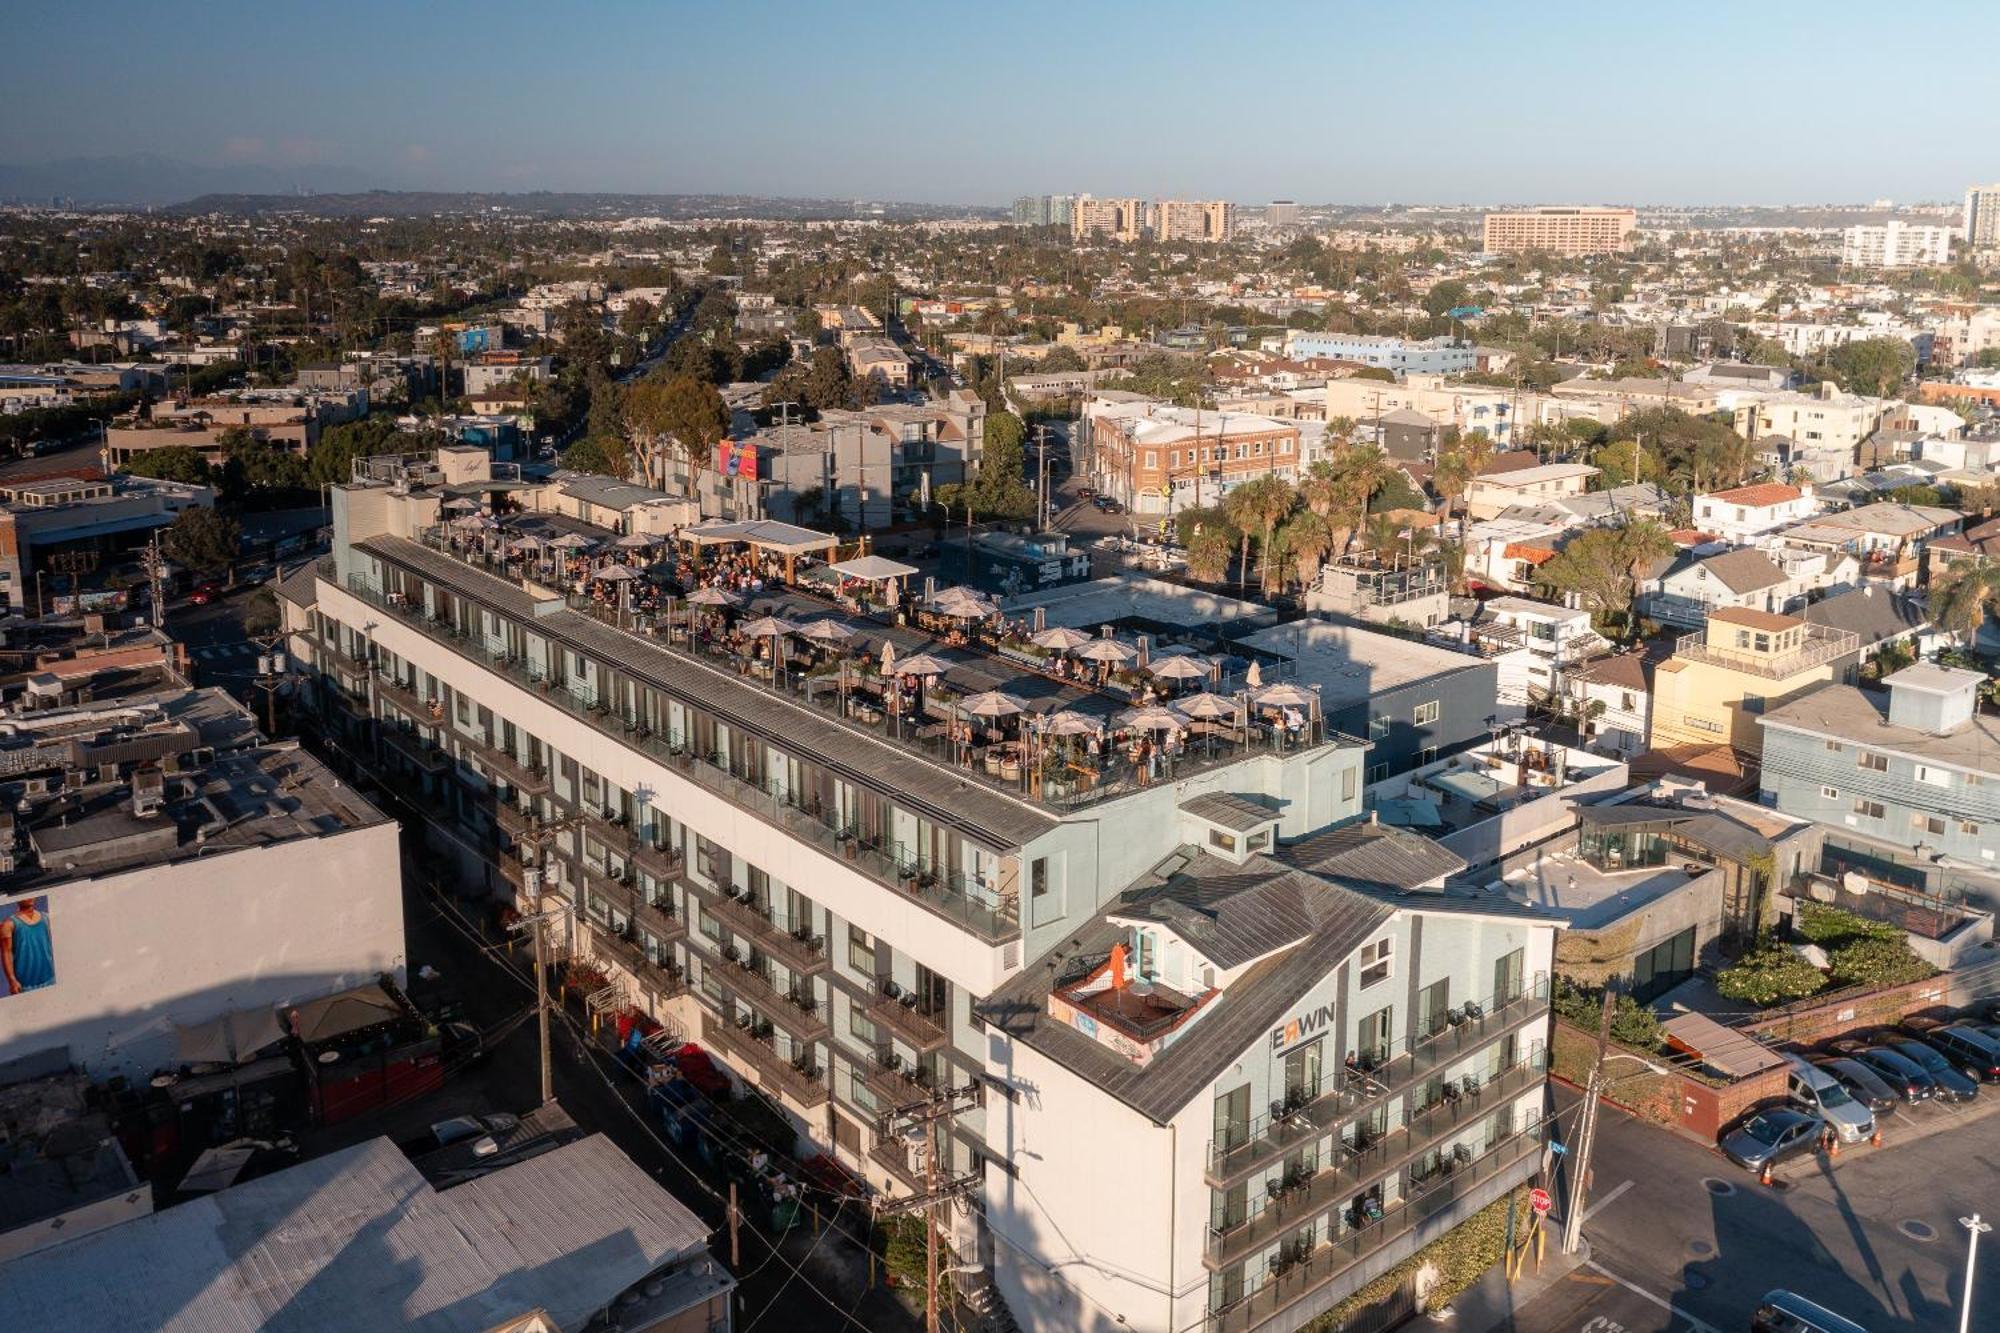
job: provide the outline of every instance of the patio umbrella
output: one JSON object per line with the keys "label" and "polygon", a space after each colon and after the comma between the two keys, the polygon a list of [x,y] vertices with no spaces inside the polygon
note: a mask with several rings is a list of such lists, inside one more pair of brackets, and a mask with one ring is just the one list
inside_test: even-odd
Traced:
{"label": "patio umbrella", "polygon": [[1246,676],[1246,686],[1254,691],[1263,685],[1261,669],[1261,664],[1253,659]]}
{"label": "patio umbrella", "polygon": [[935,594],[932,599],[933,604],[958,600],[969,600],[982,601],[986,600],[985,594],[967,585],[954,585]]}
{"label": "patio umbrella", "polygon": [[692,605],[697,605],[717,607],[739,607],[743,600],[739,595],[724,589],[710,586],[703,586],[690,593],[685,600]]}
{"label": "patio umbrella", "polygon": [[455,497],[444,502],[442,508],[454,511],[469,511],[477,509],[477,502],[463,497]]}
{"label": "patio umbrella", "polygon": [[949,601],[940,600],[932,605],[932,609],[935,614],[953,618],[982,619],[996,615],[998,608],[989,603],[957,599]]}
{"label": "patio umbrella", "polygon": [[1279,707],[1310,707],[1318,703],[1315,695],[1293,683],[1283,682],[1263,690],[1252,696],[1252,702],[1260,706]]}
{"label": "patio umbrella", "polygon": [[1040,647],[1054,651],[1068,653],[1093,641],[1091,636],[1074,628],[1059,626],[1043,630],[1031,636],[1030,642]]}
{"label": "patio umbrella", "polygon": [[470,513],[451,520],[451,525],[462,530],[490,530],[499,526],[496,520],[484,514]]}
{"label": "patio umbrella", "polygon": [[[900,661],[893,661],[893,674],[913,676],[933,676],[946,674],[951,668],[950,664],[930,654],[919,653]],[[885,674],[891,671],[891,664],[885,661]]]}
{"label": "patio umbrella", "polygon": [[1101,638],[1092,640],[1089,645],[1078,650],[1074,655],[1082,659],[1103,663],[1108,665],[1125,663],[1136,656],[1136,651],[1112,639]]}
{"label": "patio umbrella", "polygon": [[519,555],[533,554],[541,548],[542,544],[539,539],[531,535],[527,535],[516,538],[508,544],[507,549],[510,554]]}
{"label": "patio umbrella", "polygon": [[567,532],[548,543],[553,547],[569,550],[578,550],[590,547],[595,544],[589,539],[575,532]]}
{"label": "patio umbrella", "polygon": [[638,550],[647,549],[655,545],[658,539],[644,534],[630,533],[619,537],[612,543],[617,547],[628,550]]}
{"label": "patio umbrella", "polygon": [[1239,707],[1234,701],[1211,693],[1196,693],[1173,704],[1173,708],[1183,716],[1195,720],[1215,721],[1224,719],[1235,720],[1239,715]]}
{"label": "patio umbrella", "polygon": [[884,676],[891,675],[896,663],[896,654],[893,641],[885,639],[882,646],[881,655],[881,670]]}
{"label": "patio umbrella", "polygon": [[641,577],[640,572],[621,563],[613,563],[595,571],[593,577],[606,581],[623,582]]}
{"label": "patio umbrella", "polygon": [[749,637],[777,637],[798,632],[801,627],[780,617],[766,615],[742,625],[740,630]]}
{"label": "patio umbrella", "polygon": [[1190,680],[1205,678],[1209,673],[1209,664],[1202,658],[1189,656],[1172,656],[1156,661],[1149,670],[1154,677],[1163,679]]}
{"label": "patio umbrella", "polygon": [[958,706],[964,711],[975,716],[994,718],[1021,713],[1024,709],[1018,701],[1000,691],[994,690],[973,695],[961,700]]}
{"label": "patio umbrella", "polygon": [[1182,730],[1186,727],[1183,720],[1167,709],[1155,706],[1130,711],[1120,716],[1117,721],[1122,728],[1133,730]]}
{"label": "patio umbrella", "polygon": [[801,628],[798,632],[802,637],[826,644],[836,644],[854,638],[854,631],[837,620],[830,618],[824,618],[812,622]]}
{"label": "patio umbrella", "polygon": [[1104,726],[1098,720],[1072,710],[1066,710],[1048,716],[1043,722],[1040,729],[1045,735],[1058,736],[1101,735]]}

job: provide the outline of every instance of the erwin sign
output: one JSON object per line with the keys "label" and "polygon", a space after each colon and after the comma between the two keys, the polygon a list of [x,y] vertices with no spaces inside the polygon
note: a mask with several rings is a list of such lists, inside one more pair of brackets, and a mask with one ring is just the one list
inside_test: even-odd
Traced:
{"label": "erwin sign", "polygon": [[1336,1019],[1337,1005],[1328,1003],[1290,1019],[1271,1031],[1271,1049],[1273,1054],[1281,1053],[1317,1035],[1330,1027]]}

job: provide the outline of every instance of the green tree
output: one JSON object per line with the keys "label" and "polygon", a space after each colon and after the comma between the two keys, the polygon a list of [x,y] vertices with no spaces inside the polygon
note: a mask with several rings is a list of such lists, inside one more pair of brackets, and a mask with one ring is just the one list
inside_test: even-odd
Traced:
{"label": "green tree", "polygon": [[1537,581],[1549,592],[1576,596],[1583,606],[1592,611],[1602,625],[1629,626],[1638,575],[1658,561],[1671,555],[1676,548],[1664,528],[1650,520],[1640,520],[1620,526],[1592,528],[1572,538],[1553,559],[1544,562],[1537,571]]}
{"label": "green tree", "polygon": [[1915,351],[1908,342],[1900,338],[1885,337],[1851,341],[1835,349],[1827,359],[1839,386],[1851,393],[1880,397],[1892,396],[1915,369]]}
{"label": "green tree", "polygon": [[306,471],[312,485],[345,483],[351,479],[353,459],[378,455],[417,452],[426,445],[423,437],[400,429],[391,416],[377,413],[361,420],[325,427],[308,453]]}
{"label": "green tree", "polygon": [[1189,576],[1199,582],[1218,584],[1226,579],[1233,541],[1233,533],[1225,525],[1205,526],[1186,544]]}
{"label": "green tree", "polygon": [[1933,621],[1942,629],[1964,642],[1971,642],[1990,616],[2000,609],[2000,563],[1984,557],[1954,559],[1939,573],[1933,572],[1929,592],[1929,604]]}
{"label": "green tree", "polygon": [[1599,485],[1604,488],[1618,487],[1639,482],[1663,482],[1667,480],[1666,460],[1654,452],[1641,450],[1639,442],[1628,439],[1611,442],[1598,449],[1591,457],[1591,464],[1600,469]]}
{"label": "green tree", "polygon": [[163,534],[162,543],[167,556],[178,563],[203,573],[213,573],[228,568],[237,557],[241,538],[240,524],[211,508],[205,506],[183,510]]}
{"label": "green tree", "polygon": [[212,469],[201,453],[189,446],[175,445],[150,450],[134,455],[121,469],[131,475],[205,485],[211,482]]}
{"label": "green tree", "polygon": [[567,469],[618,478],[629,477],[631,461],[624,441],[616,436],[591,435],[577,441],[564,449],[559,458],[560,465]]}
{"label": "green tree", "polygon": [[1045,353],[1036,366],[1036,370],[1045,373],[1084,371],[1088,366],[1082,356],[1074,347],[1060,345]]}
{"label": "green tree", "polygon": [[1281,572],[1274,557],[1273,539],[1278,526],[1298,506],[1297,492],[1288,480],[1273,474],[1265,474],[1238,486],[1225,497],[1224,506],[1236,517],[1237,525],[1245,530],[1243,580],[1248,580],[1247,549],[1248,531],[1254,528],[1259,534],[1259,563],[1262,585],[1266,593],[1272,592]]}
{"label": "green tree", "polygon": [[1000,411],[987,415],[978,473],[971,487],[972,504],[977,512],[988,517],[1018,520],[1034,517],[1037,502],[1035,493],[1023,479],[1025,427],[1019,418],[1010,412]]}
{"label": "green tree", "polygon": [[[688,374],[649,375],[627,391],[623,402],[627,425],[646,442],[642,445],[651,455],[651,442],[663,438],[673,441],[690,463],[697,467],[710,466],[715,445],[727,436],[731,417],[714,383]],[[653,475],[649,457],[648,477]]]}

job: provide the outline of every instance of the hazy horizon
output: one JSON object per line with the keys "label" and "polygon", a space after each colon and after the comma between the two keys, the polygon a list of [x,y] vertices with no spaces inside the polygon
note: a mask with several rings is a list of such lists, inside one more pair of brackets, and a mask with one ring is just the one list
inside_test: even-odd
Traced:
{"label": "hazy horizon", "polygon": [[[116,0],[84,10],[43,4],[13,17],[14,65],[0,160],[15,165],[150,153],[213,170],[256,169],[288,177],[339,176],[347,188],[745,195],[1001,207],[1017,195],[1078,192],[1344,204],[1626,203],[1670,207],[1952,202],[1970,183],[2000,178],[2000,159],[1975,115],[1939,116],[1935,99],[1897,96],[1904,79],[1945,66],[1936,34],[1950,28],[1957,50],[1977,51],[2000,33],[2000,11],[1962,3],[1933,7],[1922,25],[1883,26],[1878,7],[1689,5],[1663,18],[1561,2],[1521,13],[1457,2],[1399,11],[1277,3],[1233,11],[1189,4],[1062,6],[1035,0],[1000,11],[893,2],[853,13],[778,2],[700,9],[607,3],[560,16],[512,1],[403,7],[367,0],[330,10],[282,9],[223,0],[161,22],[158,8]],[[1957,106],[1991,105],[2000,75],[1978,65],[1952,71]],[[1853,57],[1857,33],[1867,35],[1867,67]]]}

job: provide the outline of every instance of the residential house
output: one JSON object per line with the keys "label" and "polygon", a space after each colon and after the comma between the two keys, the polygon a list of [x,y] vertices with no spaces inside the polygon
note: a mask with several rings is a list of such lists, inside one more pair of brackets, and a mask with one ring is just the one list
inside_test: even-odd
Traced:
{"label": "residential house", "polygon": [[1576,719],[1578,730],[1588,746],[1629,758],[1647,749],[1651,714],[1651,690],[1644,653],[1635,651],[1602,655],[1572,666],[1562,677],[1565,694]]}
{"label": "residential house", "polygon": [[1738,545],[1753,545],[1772,532],[1807,519],[1818,512],[1818,503],[1809,484],[1803,486],[1770,482],[1732,488],[1694,497],[1693,518],[1699,527]]}
{"label": "residential house", "polygon": [[1739,755],[1755,757],[1762,742],[1757,723],[1766,712],[1823,683],[1848,678],[1856,665],[1860,643],[1854,633],[1809,624],[1801,618],[1740,607],[1720,607],[1709,612],[1702,630],[1679,638],[1673,656],[1655,668],[1650,743],[1652,749],[1702,749],[1726,744]]}
{"label": "residential house", "polygon": [[1497,659],[1497,695],[1502,704],[1531,709],[1562,693],[1562,673],[1571,665],[1603,651],[1608,644],[1592,627],[1589,611],[1516,596],[1503,596],[1486,602],[1471,629],[1473,639]]}
{"label": "residential house", "polygon": [[1642,580],[1637,605],[1643,615],[1666,624],[1692,628],[1699,626],[1718,608],[1748,608],[1768,612],[1788,611],[1795,595],[1790,577],[1763,551],[1741,548],[1703,557],[1684,556],[1667,564],[1658,574]]}
{"label": "residential house", "polygon": [[1820,516],[1774,534],[1774,541],[1800,550],[1844,550],[1853,552],[1862,560],[1862,577],[1898,588],[1914,587],[1921,571],[1923,547],[1930,541],[1960,531],[1965,517],[1957,511],[1939,507],[1884,501]]}
{"label": "residential house", "polygon": [[1823,382],[1810,391],[1760,395],[1735,409],[1736,430],[1753,440],[1770,433],[1781,434],[1810,450],[1827,449],[1844,450],[1850,458],[1877,428],[1887,408],[1884,400],[1848,394],[1830,382]]}
{"label": "residential house", "polygon": [[1473,479],[1465,496],[1466,512],[1473,520],[1494,518],[1510,507],[1535,504],[1583,495],[1591,477],[1598,475],[1600,469],[1584,464],[1545,464],[1496,473],[1489,471]]}

